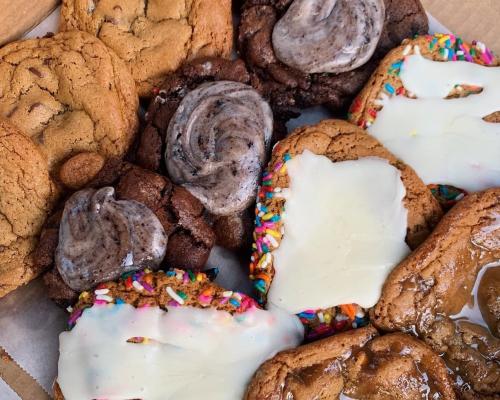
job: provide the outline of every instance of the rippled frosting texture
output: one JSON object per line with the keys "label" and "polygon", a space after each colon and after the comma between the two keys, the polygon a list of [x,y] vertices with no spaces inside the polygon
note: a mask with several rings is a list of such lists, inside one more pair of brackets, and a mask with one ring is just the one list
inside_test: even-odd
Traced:
{"label": "rippled frosting texture", "polygon": [[98,190],[86,189],[75,193],[66,203],[59,231],[59,243],[56,254],[56,265],[64,281],[74,290],[86,290],[98,283],[118,278],[121,274],[147,266],[154,268],[159,266],[165,254],[167,243],[167,237],[161,223],[152,211],[141,203],[125,200],[115,200],[113,187],[106,187]]}
{"label": "rippled frosting texture", "polygon": [[272,40],[275,53],[282,62],[305,73],[339,73],[353,70],[366,63],[372,56],[379,42],[384,25],[385,15],[385,6],[383,0],[295,0],[281,19],[276,24],[273,31]]}
{"label": "rippled frosting texture", "polygon": [[269,148],[273,125],[273,116],[269,106],[254,89],[247,85],[228,81],[220,81],[201,85],[184,98],[171,120],[167,132],[166,165],[170,176],[174,182],[185,187],[204,204],[208,211],[217,215],[227,215],[244,210],[249,206],[255,198],[258,178]]}

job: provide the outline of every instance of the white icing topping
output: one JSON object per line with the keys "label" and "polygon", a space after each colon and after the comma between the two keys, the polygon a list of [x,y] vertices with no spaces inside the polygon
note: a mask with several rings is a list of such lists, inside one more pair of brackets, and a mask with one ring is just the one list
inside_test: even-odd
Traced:
{"label": "white icing topping", "polygon": [[[95,306],[85,311],[73,330],[60,334],[60,351],[58,381],[66,400],[87,400],[96,399],[119,400],[129,399],[156,400],[185,400],[194,399],[233,400],[242,398],[247,384],[258,367],[281,350],[297,346],[303,338],[303,328],[298,318],[277,310],[267,311],[255,309],[234,316],[224,311],[187,307],[169,308],[168,313],[156,307],[137,309],[127,304],[116,306]],[[132,337],[144,337],[150,339],[147,344],[126,343]]]}
{"label": "white icing topping", "polygon": [[[426,184],[449,184],[470,191],[478,191],[486,188],[500,186],[500,124],[484,122],[483,118],[500,110],[500,68],[483,66],[462,61],[450,62],[438,62],[429,60],[417,54],[406,57],[401,70],[401,79],[406,89],[416,95],[418,99],[412,99],[400,96],[382,99],[383,109],[379,111],[375,121],[368,130],[393,153],[415,169]],[[444,99],[458,84],[480,86],[484,91],[462,98]]]}
{"label": "white icing topping", "polygon": [[286,210],[283,216],[284,236],[279,248],[273,252],[274,258],[275,275],[268,296],[270,302],[292,313],[344,304],[355,303],[365,307],[371,307],[378,301],[383,283],[390,270],[408,254],[409,249],[405,242],[407,226],[407,211],[402,201],[405,196],[405,188],[401,180],[400,172],[386,161],[378,158],[365,158],[354,161],[332,163],[328,158],[306,151],[286,163],[290,181],[289,190],[285,205]]}
{"label": "white icing topping", "polygon": [[383,0],[294,0],[283,17],[275,25],[272,37],[273,45],[277,58],[287,65],[307,73],[338,73],[352,70],[366,63],[372,56],[377,46],[383,30],[385,18],[385,8]]}

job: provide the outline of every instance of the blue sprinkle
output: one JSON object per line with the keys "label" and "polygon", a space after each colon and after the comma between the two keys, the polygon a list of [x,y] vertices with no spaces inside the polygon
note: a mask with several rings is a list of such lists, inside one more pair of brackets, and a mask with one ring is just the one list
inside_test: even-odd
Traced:
{"label": "blue sprinkle", "polygon": [[233,306],[238,307],[240,306],[240,304],[236,299],[232,298],[229,301]]}
{"label": "blue sprinkle", "polygon": [[386,91],[392,95],[395,93],[395,89],[388,83],[386,83],[385,86],[384,85]]}
{"label": "blue sprinkle", "polygon": [[167,271],[166,275],[169,277],[172,277],[176,275],[176,272],[172,270],[168,270],[170,271]]}
{"label": "blue sprinkle", "polygon": [[118,297],[115,301],[116,304],[118,305],[125,304],[125,301],[119,298]]}
{"label": "blue sprinkle", "polygon": [[280,220],[280,216],[278,215],[276,215],[272,217],[271,220],[273,222],[278,222]]}
{"label": "blue sprinkle", "polygon": [[274,197],[274,194],[271,192],[267,192],[266,194],[266,198],[270,199]]}
{"label": "blue sprinkle", "polygon": [[288,161],[292,158],[289,153],[286,153],[283,158],[286,163]]}

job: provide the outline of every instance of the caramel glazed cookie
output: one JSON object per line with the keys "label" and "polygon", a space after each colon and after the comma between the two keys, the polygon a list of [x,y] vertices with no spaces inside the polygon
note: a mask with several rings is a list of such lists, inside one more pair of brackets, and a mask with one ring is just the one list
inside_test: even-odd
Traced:
{"label": "caramel glazed cookie", "polygon": [[60,352],[55,400],[80,398],[91,399],[198,399],[231,400],[243,398],[246,387],[259,366],[280,351],[296,347],[303,339],[303,329],[298,319],[280,310],[266,311],[259,308],[253,299],[243,294],[223,289],[210,281],[205,274],[179,270],[160,271],[155,273],[148,270],[126,275],[116,282],[103,283],[92,292],[82,292],[69,320],[71,330],[60,335]]}
{"label": "caramel glazed cookie", "polygon": [[[424,9],[418,0],[326,0],[247,0],[242,7],[243,12],[239,28],[238,49],[252,73],[252,85],[271,100],[274,109],[289,115],[297,115],[297,109],[325,103],[336,112],[348,105],[364,85],[382,57],[391,49],[400,44],[403,39],[428,32],[428,22]],[[353,44],[346,47],[345,43]]]}
{"label": "caramel glazed cookie", "polygon": [[37,268],[42,271],[50,270],[44,277],[50,297],[58,303],[65,306],[75,303],[79,291],[91,289],[101,282],[118,278],[121,274],[147,267],[153,270],[166,265],[201,270],[205,265],[215,241],[214,233],[204,218],[204,209],[201,203],[184,188],[174,185],[165,177],[121,161],[111,161],[106,163],[98,175],[86,188],[75,193],[63,204],[63,208],[52,215],[44,226],[35,255]]}
{"label": "caramel glazed cookie", "polygon": [[269,166],[264,172],[257,202],[251,275],[261,303],[267,302],[298,315],[306,326],[306,338],[311,339],[368,323],[365,309],[373,306],[378,300],[383,283],[389,272],[427,237],[442,216],[442,211],[436,199],[411,168],[396,158],[372,137],[356,126],[340,120],[326,120],[317,125],[298,129],[275,146]]}
{"label": "caramel glazed cookie", "polygon": [[[60,165],[76,154],[83,152],[93,152],[105,157],[122,157],[133,140],[138,124],[138,100],[133,79],[122,61],[100,41],[87,33],[74,31],[58,34],[50,38],[28,40],[12,43],[0,48],[0,116],[9,120],[33,141],[46,159],[52,177],[57,178]],[[76,167],[79,183],[87,181],[92,177],[85,176],[85,172],[96,173],[92,169]]]}
{"label": "caramel glazed cookie", "polygon": [[375,328],[370,326],[343,333],[290,350],[283,351],[260,367],[249,385],[244,400],[272,400],[347,399],[368,400],[409,399],[441,399],[452,400],[456,398],[453,391],[453,387],[443,360],[421,341],[403,333],[396,333],[379,336]]}
{"label": "caramel glazed cookie", "polygon": [[402,45],[389,53],[351,107],[349,117],[350,121],[364,128],[399,158],[414,168],[423,181],[431,187],[443,204],[448,206],[468,192],[473,192],[500,186],[500,66],[500,62],[485,45],[479,42],[468,43],[453,35],[436,34],[405,41]]}
{"label": "caramel glazed cookie", "polygon": [[43,224],[53,205],[57,194],[55,186],[50,178],[48,169],[45,159],[35,144],[27,137],[7,122],[0,120],[0,297],[35,278],[41,271],[35,265],[34,251],[37,239]]}
{"label": "caramel glazed cookie", "polygon": [[230,0],[158,0],[154,1],[138,0],[116,1],[76,0],[64,0],[61,12],[61,31],[72,30],[82,30],[98,37],[122,59],[130,69],[137,85],[137,89],[141,97],[152,97],[152,89],[160,84],[168,73],[175,71],[180,65],[195,58],[206,56],[230,57],[233,44],[233,26]]}
{"label": "caramel glazed cookie", "polygon": [[371,320],[377,327],[387,331],[403,330],[414,333],[431,346],[436,353],[442,354],[455,381],[457,393],[463,399],[498,399],[500,391],[500,188],[468,195],[446,214],[434,231],[421,246],[391,272],[385,283],[380,300],[371,312]]}
{"label": "caramel glazed cookie", "polygon": [[283,130],[283,125],[273,115],[267,102],[249,85],[249,75],[242,60],[229,61],[218,58],[209,58],[195,61],[184,66],[176,73],[169,76],[162,89],[151,103],[146,115],[147,125],[139,140],[135,155],[135,163],[145,168],[166,173],[173,182],[184,187],[200,200],[211,216],[217,236],[218,244],[231,249],[247,249],[251,246],[252,216],[248,209],[253,208],[259,178],[270,151],[271,144]]}

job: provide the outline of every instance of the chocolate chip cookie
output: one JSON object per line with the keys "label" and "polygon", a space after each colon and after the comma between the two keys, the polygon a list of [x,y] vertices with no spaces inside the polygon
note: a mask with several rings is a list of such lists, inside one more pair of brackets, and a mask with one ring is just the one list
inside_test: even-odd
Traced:
{"label": "chocolate chip cookie", "polygon": [[51,173],[55,176],[55,172],[66,159],[80,152],[96,152],[105,157],[118,157],[124,155],[133,140],[138,124],[137,110],[138,100],[134,82],[124,63],[98,39],[84,32],[73,31],[59,34],[49,38],[28,40],[12,43],[0,49],[0,115],[15,125],[34,141],[46,159]]}
{"label": "chocolate chip cookie", "polygon": [[[252,84],[266,96],[270,98],[274,109],[284,113],[293,114],[300,108],[321,104],[326,104],[337,112],[348,105],[367,80],[381,58],[392,48],[400,43],[404,38],[428,32],[428,22],[424,9],[418,0],[392,1],[336,1],[270,0],[247,0],[242,7],[243,12],[239,28],[239,51],[252,73]],[[331,53],[332,46],[337,50]]]}
{"label": "chocolate chip cookie", "polygon": [[203,56],[214,56],[229,57],[233,46],[231,0],[166,0],[146,1],[142,0],[112,1],[80,0],[63,0],[61,30],[82,30],[98,37],[120,57],[129,67],[136,82],[140,97],[151,97],[153,87],[158,86],[167,74],[174,71],[184,62]]}
{"label": "chocolate chip cookie", "polygon": [[6,121],[0,120],[0,298],[17,287],[26,283],[38,276],[42,271],[36,267],[33,253],[36,246],[39,233],[46,218],[50,212],[56,198],[57,190],[49,175],[45,159],[35,144],[26,136]]}

